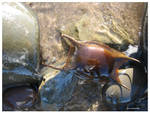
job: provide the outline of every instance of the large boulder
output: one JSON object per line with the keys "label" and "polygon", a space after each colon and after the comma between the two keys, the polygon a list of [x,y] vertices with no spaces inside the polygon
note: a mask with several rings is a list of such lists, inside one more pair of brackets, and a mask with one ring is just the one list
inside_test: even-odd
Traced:
{"label": "large boulder", "polygon": [[11,110],[9,111],[16,110],[22,111],[25,110],[31,110],[31,109],[35,104],[39,98],[38,97],[37,88],[42,79],[42,77],[39,73],[39,65],[40,61],[39,56],[39,28],[37,19],[35,15],[30,9],[26,7],[21,3],[17,3],[13,2],[7,3],[3,2],[1,7],[2,9],[2,29],[3,27],[2,33],[3,43],[2,41],[3,49],[2,56],[3,62],[2,67],[3,77],[3,110],[6,111]]}
{"label": "large boulder", "polygon": [[39,74],[38,75],[39,63],[39,28],[37,19],[35,15],[30,9],[26,8],[23,4],[19,3],[4,3],[6,2],[2,3],[2,25],[3,31],[2,29],[3,47],[3,86],[9,86],[19,84],[29,83],[33,83],[38,82],[41,78]]}

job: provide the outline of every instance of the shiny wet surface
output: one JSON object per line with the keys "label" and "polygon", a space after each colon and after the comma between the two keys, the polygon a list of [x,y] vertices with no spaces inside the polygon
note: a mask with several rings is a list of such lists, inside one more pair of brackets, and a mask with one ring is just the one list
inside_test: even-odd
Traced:
{"label": "shiny wet surface", "polygon": [[[51,64],[61,65],[67,55],[63,52],[68,50],[64,47],[63,48],[60,40],[58,31],[61,29],[67,29],[68,24],[73,22],[76,24],[75,33],[73,30],[72,35],[78,36],[79,40],[95,40],[93,33],[88,31],[93,31],[97,33],[99,38],[101,37],[102,41],[111,45],[114,45],[118,50],[122,50],[126,49],[128,44],[124,44],[124,40],[131,44],[137,44],[141,27],[141,23],[143,12],[143,3],[132,3],[134,4],[126,3],[89,3],[25,3],[29,6],[37,13],[39,21],[40,27],[40,34],[41,36],[40,43],[42,54],[42,59]],[[48,110],[50,111],[54,110],[71,111],[90,111],[127,110],[139,110],[147,110],[147,97],[146,93],[143,98],[144,91],[147,87],[147,75],[143,77],[143,70],[141,71],[142,68],[134,67],[138,69],[138,71],[134,71],[135,78],[134,76],[132,95],[134,97],[135,93],[140,95],[136,95],[132,102],[127,104],[121,105],[120,104],[116,106],[115,100],[119,101],[113,97],[113,100],[107,100],[109,95],[105,96],[106,103],[102,101],[102,89],[99,85],[92,82],[85,82],[81,81],[74,77],[73,73],[65,72],[59,72],[54,70],[46,71],[50,69],[43,68],[44,74],[42,73],[45,83],[40,86],[39,90],[41,98],[41,102],[38,103],[37,108],[33,108],[36,96],[39,92],[35,92],[32,88],[28,87],[17,87],[9,89],[3,92],[3,110],[17,110],[21,111],[26,110],[40,110],[44,111]],[[116,89],[118,92],[113,96],[120,96],[118,87]],[[116,41],[118,45],[116,47]],[[124,38],[122,41],[121,37]],[[112,42],[109,40],[111,38]],[[84,29],[89,28],[91,29]],[[129,39],[132,38],[132,40]]]}
{"label": "shiny wet surface", "polygon": [[19,87],[9,88],[3,92],[3,111],[14,111],[27,110],[31,109],[37,100],[37,93],[33,88],[26,86],[21,86]]}

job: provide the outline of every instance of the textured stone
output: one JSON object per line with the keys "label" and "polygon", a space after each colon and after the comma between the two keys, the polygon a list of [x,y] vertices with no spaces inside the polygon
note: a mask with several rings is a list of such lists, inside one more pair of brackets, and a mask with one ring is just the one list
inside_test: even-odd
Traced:
{"label": "textured stone", "polygon": [[75,75],[74,77],[74,71],[64,72],[58,72],[54,74],[55,73],[51,71],[46,74],[44,74],[44,79],[39,88],[42,109],[47,110],[60,110],[69,99],[71,99],[72,95],[73,92],[75,88],[78,81],[78,79]]}

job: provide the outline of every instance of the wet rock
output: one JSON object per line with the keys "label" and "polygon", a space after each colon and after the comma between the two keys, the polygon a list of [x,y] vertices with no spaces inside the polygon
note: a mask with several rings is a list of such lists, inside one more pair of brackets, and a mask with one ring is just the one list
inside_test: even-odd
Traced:
{"label": "wet rock", "polygon": [[26,8],[23,4],[19,3],[4,3],[6,2],[2,3],[2,24],[3,32],[2,34],[3,42],[3,85],[4,87],[10,85],[15,85],[19,83],[31,83],[33,84],[37,82],[41,79],[40,75],[38,74],[39,64],[39,29],[37,19],[35,15],[30,9]]}
{"label": "wet rock", "polygon": [[8,88],[8,89],[4,91],[3,96],[3,111],[13,111],[28,110],[36,103],[37,99],[38,95],[37,97],[37,92],[35,91],[36,90],[28,86],[19,86],[21,87],[16,87]]}
{"label": "wet rock", "polygon": [[69,111],[104,111],[111,110],[102,102],[101,93],[101,88],[100,84],[92,82],[92,81],[90,82],[82,80],[79,80],[79,81],[73,94],[72,93],[72,97],[70,101],[66,102],[62,110]]}
{"label": "wet rock", "polygon": [[99,17],[101,17],[97,19],[97,18],[92,17],[92,20],[91,17],[87,15],[83,15],[80,21],[77,22],[73,24],[67,25],[69,26],[62,30],[62,33],[72,35],[70,36],[75,36],[76,39],[83,41],[90,41],[92,40],[101,42],[106,44],[119,50],[123,50],[127,49],[127,48],[129,44],[133,44],[133,40],[131,40],[128,33],[115,22],[112,23],[112,28],[110,28],[106,25],[102,23],[101,19],[103,19],[103,18],[100,14]]}
{"label": "wet rock", "polygon": [[140,55],[140,60],[144,63],[146,72],[147,74],[147,70],[148,56],[148,9],[147,11],[148,7],[148,4],[145,4],[145,8],[144,6],[145,10],[142,23],[142,27],[140,37],[140,42],[138,52]]}
{"label": "wet rock", "polygon": [[148,100],[147,102],[148,98],[148,95],[146,94],[145,93],[142,97],[138,98],[133,102],[129,103],[126,108],[127,111],[147,111],[148,109]]}
{"label": "wet rock", "polygon": [[76,86],[78,79],[75,75],[74,77],[74,72],[72,71],[63,72],[49,71],[48,73],[44,75],[44,79],[39,88],[40,95],[41,101],[41,105],[42,109],[47,110],[59,110],[63,107],[65,103],[71,99],[72,95],[73,92]]}
{"label": "wet rock", "polygon": [[41,109],[45,110],[54,111],[62,110],[65,111],[81,111],[93,110],[95,111],[100,109],[98,108],[105,110],[109,109],[102,103],[101,102],[100,87],[98,87],[98,84],[93,82],[89,82],[79,79],[76,75],[76,71],[72,70],[65,72],[61,71],[53,71],[55,70],[44,68],[46,69],[42,69],[42,75],[44,75],[44,79],[39,88],[40,95],[41,101]]}

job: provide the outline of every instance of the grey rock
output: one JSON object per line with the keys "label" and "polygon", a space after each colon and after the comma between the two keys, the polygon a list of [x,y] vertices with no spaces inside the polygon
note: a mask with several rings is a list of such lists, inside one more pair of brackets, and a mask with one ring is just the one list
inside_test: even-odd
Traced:
{"label": "grey rock", "polygon": [[140,54],[140,58],[143,62],[145,66],[145,70],[147,74],[148,70],[147,70],[148,56],[148,4],[145,4],[144,10],[145,10],[142,23],[142,27],[141,31],[140,40],[138,51],[138,54]]}
{"label": "grey rock", "polygon": [[52,74],[52,71],[48,72],[50,73],[45,74],[44,79],[44,81],[42,82],[40,87],[39,88],[40,95],[41,101],[41,105],[42,109],[47,110],[60,110],[69,99],[71,99],[73,92],[75,89],[75,87],[78,81],[78,79],[75,75],[74,77],[74,71],[62,72],[56,72],[56,74],[54,74],[55,72],[54,70]]}
{"label": "grey rock", "polygon": [[109,25],[103,24],[106,22],[103,19],[102,15],[100,13],[98,14],[99,18],[95,18],[88,15],[87,14],[83,15],[81,19],[75,23],[69,24],[68,25],[66,28],[61,30],[63,33],[68,34],[75,37],[78,40],[85,41],[90,41],[92,40],[101,42],[106,44],[116,49],[121,50],[126,50],[128,46],[128,45],[132,44],[133,46],[134,42],[133,39],[130,38],[130,34],[128,32],[127,33],[123,27],[119,26],[119,24],[113,20],[112,19],[111,28]]}
{"label": "grey rock", "polygon": [[40,80],[41,78],[39,74],[38,76],[39,62],[39,28],[37,19],[35,15],[30,9],[26,7],[21,3],[15,3],[13,2],[9,3],[3,2],[2,5],[2,24],[3,32],[2,30],[3,46],[3,86],[14,85],[14,84],[23,83],[21,84],[28,83],[34,83]]}

